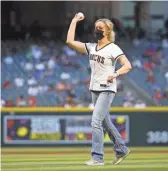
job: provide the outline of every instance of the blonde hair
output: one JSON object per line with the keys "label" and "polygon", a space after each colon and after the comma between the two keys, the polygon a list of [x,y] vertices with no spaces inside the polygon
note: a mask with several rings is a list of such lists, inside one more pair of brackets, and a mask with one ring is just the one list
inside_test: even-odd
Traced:
{"label": "blonde hair", "polygon": [[113,29],[113,25],[114,26],[112,22],[108,19],[104,18],[105,19],[98,19],[95,23],[96,26],[96,23],[101,21],[102,22],[106,25],[106,28],[107,38],[110,42],[114,42],[115,40],[115,33]]}

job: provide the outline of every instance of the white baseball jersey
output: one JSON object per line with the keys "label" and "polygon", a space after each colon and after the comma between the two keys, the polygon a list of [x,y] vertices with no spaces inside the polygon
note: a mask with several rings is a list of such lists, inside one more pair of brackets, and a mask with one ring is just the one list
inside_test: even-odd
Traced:
{"label": "white baseball jersey", "polygon": [[115,65],[118,58],[122,55],[123,55],[123,51],[115,44],[114,43],[110,43],[98,50],[97,49],[97,43],[85,43],[86,50],[88,55],[89,55],[89,58],[91,70],[91,74],[90,87],[89,89],[95,91],[111,91],[116,92],[117,90],[117,88],[116,79],[113,80],[113,83],[107,83],[108,76],[112,76],[115,71]]}

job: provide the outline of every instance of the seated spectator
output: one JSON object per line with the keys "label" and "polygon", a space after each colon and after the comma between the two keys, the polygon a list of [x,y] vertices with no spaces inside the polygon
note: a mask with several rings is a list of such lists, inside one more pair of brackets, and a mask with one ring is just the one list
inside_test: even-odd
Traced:
{"label": "seated spectator", "polygon": [[38,86],[36,85],[32,85],[28,88],[28,92],[27,92],[29,96],[37,96],[39,92]]}
{"label": "seated spectator", "polygon": [[162,41],[162,47],[164,48],[168,48],[168,39],[164,38]]}
{"label": "seated spectator", "polygon": [[7,77],[3,84],[3,88],[11,88],[11,82]]}
{"label": "seated spectator", "polygon": [[35,67],[38,71],[42,71],[45,70],[45,66],[43,62],[39,61],[35,66]]}
{"label": "seated spectator", "polygon": [[133,107],[133,99],[129,99],[127,100],[123,103],[123,107]]}
{"label": "seated spectator", "polygon": [[141,69],[142,67],[142,63],[141,62],[138,58],[136,59],[132,62],[133,67]]}
{"label": "seated spectator", "polygon": [[6,103],[4,99],[1,97],[1,107],[4,107]]}
{"label": "seated spectator", "polygon": [[168,85],[168,72],[166,72],[164,76],[167,82]]}
{"label": "seated spectator", "polygon": [[145,102],[143,102],[143,101],[139,99],[140,100],[137,100],[134,106],[136,108],[145,108],[146,106]]}
{"label": "seated spectator", "polygon": [[34,67],[32,63],[30,62],[26,62],[24,66],[24,69],[27,71],[32,71]]}
{"label": "seated spectator", "polygon": [[14,83],[16,87],[23,87],[24,85],[24,79],[21,77],[19,76],[14,79]]}
{"label": "seated spectator", "polygon": [[13,62],[13,58],[11,56],[7,56],[4,60],[4,63],[8,65],[12,64]]}
{"label": "seated spectator", "polygon": [[21,95],[17,97],[16,102],[16,106],[21,107],[23,107],[27,105],[26,100],[25,100],[23,95]]}
{"label": "seated spectator", "polygon": [[53,56],[49,58],[51,59],[48,60],[48,69],[52,70],[53,69],[56,67],[56,58],[57,57]]}
{"label": "seated spectator", "polygon": [[154,97],[155,102],[159,103],[163,98],[163,96],[160,88],[158,88],[154,94],[153,99]]}
{"label": "seated spectator", "polygon": [[33,45],[31,49],[33,57],[37,60],[39,60],[40,59],[42,55],[42,51],[40,47],[38,47],[35,45]]}
{"label": "seated spectator", "polygon": [[164,98],[168,100],[168,88],[166,88],[164,94]]}
{"label": "seated spectator", "polygon": [[65,90],[66,88],[65,84],[63,82],[59,82],[56,87],[56,91],[60,92]]}
{"label": "seated spectator", "polygon": [[64,72],[60,74],[62,75],[59,77],[63,80],[70,79],[71,77],[69,73]]}
{"label": "seated spectator", "polygon": [[37,106],[37,102],[36,97],[32,96],[29,96],[27,102],[28,106],[31,107],[36,107]]}
{"label": "seated spectator", "polygon": [[5,105],[5,107],[13,107],[14,105],[14,103],[12,99],[7,99]]}
{"label": "seated spectator", "polygon": [[28,80],[27,81],[28,86],[36,85],[37,84],[37,80],[34,78],[36,77],[30,76]]}
{"label": "seated spectator", "polygon": [[146,80],[147,82],[152,84],[156,82],[156,80],[154,76],[153,72],[149,72]]}
{"label": "seated spectator", "polygon": [[152,70],[154,66],[153,66],[152,62],[151,62],[147,61],[149,62],[144,62],[144,66],[143,64],[144,70],[148,71]]}
{"label": "seated spectator", "polygon": [[75,106],[74,102],[72,98],[73,97],[67,96],[66,98],[66,102],[64,106],[66,108],[70,108]]}

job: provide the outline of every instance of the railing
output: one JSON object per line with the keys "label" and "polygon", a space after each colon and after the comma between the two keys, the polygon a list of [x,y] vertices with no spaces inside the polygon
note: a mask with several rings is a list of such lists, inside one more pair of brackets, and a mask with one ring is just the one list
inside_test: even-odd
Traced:
{"label": "railing", "polygon": [[[32,112],[90,112],[93,110],[91,109],[86,107],[80,108],[75,108],[77,107],[72,108],[56,107],[35,107],[31,108],[25,107],[10,107],[12,108],[4,107],[6,108],[1,108],[1,112]],[[110,110],[110,112],[168,112],[168,107],[152,107],[140,108],[126,107],[128,108],[120,107],[111,107]]]}

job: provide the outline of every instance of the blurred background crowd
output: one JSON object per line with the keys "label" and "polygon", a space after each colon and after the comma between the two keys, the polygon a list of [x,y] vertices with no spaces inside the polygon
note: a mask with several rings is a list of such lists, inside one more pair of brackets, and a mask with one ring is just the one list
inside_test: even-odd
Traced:
{"label": "blurred background crowd", "polygon": [[[67,108],[76,106],[81,107],[93,107],[91,100],[91,95],[89,91],[90,71],[88,56],[78,53],[70,48],[65,44],[66,36],[69,25],[75,13],[73,11],[65,12],[64,18],[64,22],[58,22],[63,20],[57,20],[57,24],[53,26],[41,24],[37,14],[33,12],[34,16],[29,24],[24,24],[24,13],[23,9],[26,9],[23,2],[2,2],[1,45],[1,105],[8,107],[17,106],[21,107],[28,106],[32,107],[39,106],[62,106]],[[77,40],[85,42],[94,42],[95,40],[93,35],[94,23],[98,18],[109,18],[114,24],[116,35],[116,42],[123,50],[132,64],[133,68],[130,73],[117,79],[117,87],[118,91],[114,101],[113,106],[133,107],[142,108],[155,105],[162,106],[168,105],[168,17],[163,20],[162,28],[154,29],[153,32],[142,25],[141,17],[141,8],[144,9],[144,4],[138,2],[134,4],[135,15],[130,22],[126,22],[108,13],[108,15],[101,15],[93,14],[89,21],[86,16],[86,19],[77,25],[76,36]],[[65,3],[55,2],[58,8],[65,7]],[[86,8],[83,8],[79,11],[85,12]],[[134,20],[134,26],[130,23]],[[147,17],[146,22],[147,24],[149,19]],[[49,15],[51,18],[55,16]]]}

